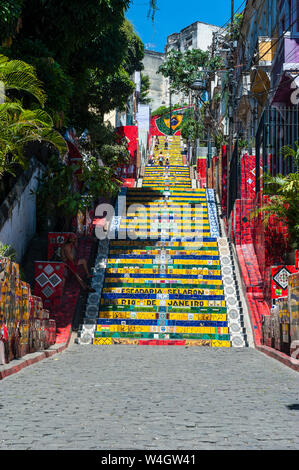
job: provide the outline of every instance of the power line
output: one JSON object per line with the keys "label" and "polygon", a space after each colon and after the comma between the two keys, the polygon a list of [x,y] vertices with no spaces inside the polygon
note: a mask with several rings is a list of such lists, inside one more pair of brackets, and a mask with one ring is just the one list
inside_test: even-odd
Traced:
{"label": "power line", "polygon": [[[256,65],[258,61],[259,61],[272,49],[273,49],[289,30],[295,23],[297,21],[297,17],[289,26],[288,24],[288,28],[284,31],[283,32],[274,43],[272,43],[270,47],[265,51],[263,55],[258,57],[255,62],[254,62],[250,64],[251,66]],[[296,9],[296,8],[295,6],[291,13],[292,16]],[[243,42],[245,46],[245,38],[243,38]],[[247,65],[245,64],[238,64],[241,65]]]}
{"label": "power line", "polygon": [[[277,90],[279,88],[279,84],[274,87],[269,89],[262,92],[248,92],[248,95],[252,95],[257,96],[262,95],[266,93],[270,93]],[[299,72],[297,70],[296,73],[297,73],[295,77],[291,77],[286,80],[285,83],[291,82],[292,81],[299,76]]]}
{"label": "power line", "polygon": [[[261,60],[276,44],[283,38],[286,32],[288,32],[288,30],[285,30],[279,37],[275,43],[271,45],[271,46],[262,56],[258,57],[257,61],[252,64],[253,65],[257,64],[257,62]],[[297,20],[297,19],[288,27],[290,28],[292,27]]]}
{"label": "power line", "polygon": [[[291,51],[289,51],[289,52],[285,60],[286,60],[293,57],[297,48],[297,44],[296,47],[295,45]],[[274,91],[279,87],[279,83],[276,87],[271,88],[268,90],[267,91],[268,93]],[[264,94],[264,92],[261,92],[257,93],[252,93],[256,95]],[[286,82],[291,81],[297,77],[292,77]],[[294,73],[295,73],[299,70],[295,69],[297,70],[293,70]],[[262,59],[259,56],[258,60]],[[292,71],[292,70],[289,70],[290,74]],[[283,34],[284,34],[287,32],[285,31]],[[292,26],[291,24],[290,28]],[[266,53],[268,52],[267,50]],[[280,40],[279,38],[278,40]],[[261,57],[263,57],[262,55]],[[278,75],[280,75],[279,73]],[[298,67],[299,69],[299,66]]]}
{"label": "power line", "polygon": [[292,59],[295,55],[295,53],[297,49],[297,43],[296,46],[291,49],[287,55],[285,61]]}
{"label": "power line", "polygon": [[[254,62],[250,64],[252,66],[251,67],[255,65],[272,50],[285,35],[289,30],[295,23],[296,23],[297,19],[297,17],[288,27],[278,38],[277,40],[273,42],[269,48],[263,53],[263,55],[258,57]],[[295,46],[288,54],[287,58],[292,58],[295,53],[297,46]],[[232,68],[238,68],[243,67],[248,64],[243,63],[241,64],[233,65]],[[279,86],[279,83],[277,86],[272,88],[268,90],[268,94],[269,93],[276,90]],[[228,70],[227,68],[223,69],[218,69],[212,72],[224,72]],[[250,92],[251,94],[256,96],[264,94],[266,92],[260,92],[256,93]],[[251,16],[247,21],[251,21],[250,20],[255,14],[257,14],[257,10],[254,10],[253,14]],[[291,15],[292,17],[297,7],[293,7],[295,8],[291,11]],[[243,45],[245,45],[245,39],[246,38],[242,37]],[[291,77],[289,81],[293,80],[297,77]],[[265,1],[266,0],[264,0],[263,5]]]}
{"label": "power line", "polygon": [[[257,58],[257,61],[252,64],[251,63],[251,67],[257,64],[257,62],[261,60],[284,36],[288,30],[285,30],[277,40],[274,44],[272,44],[270,48],[261,56]],[[267,93],[270,93],[277,90],[279,86],[279,82],[277,86],[272,88],[272,89],[267,90]],[[291,54],[290,58],[291,57],[293,56],[297,47],[297,45],[289,52],[288,56]],[[261,92],[257,93],[251,93],[256,96],[264,94],[266,92]],[[288,29],[292,27],[293,25],[297,20],[297,18],[292,24],[288,26]],[[296,77],[292,77],[286,82],[294,80],[298,75]],[[293,51],[293,55],[292,53]]]}
{"label": "power line", "polygon": [[[231,20],[231,18],[229,18],[220,29],[226,29],[225,26],[229,24]],[[245,4],[247,0],[244,0],[242,3],[235,12],[234,14],[236,14],[244,4],[244,2]]]}
{"label": "power line", "polygon": [[[256,65],[258,61],[259,61],[272,49],[276,46],[276,45],[289,30],[295,23],[296,23],[297,19],[297,17],[288,27],[278,38],[275,42],[271,44],[270,48],[266,50],[262,56],[258,57],[256,61],[250,64],[251,66]],[[249,64],[243,63],[235,65],[234,64],[233,68],[239,68],[247,65]],[[250,21],[253,17],[253,16],[257,14],[257,10],[254,10],[253,14],[247,19],[245,20]],[[246,38],[244,38],[242,34],[241,34],[243,45],[247,44],[246,43]],[[291,11],[291,17],[295,12],[297,7],[293,7],[295,8]],[[264,0],[262,6],[265,2],[265,0]]]}

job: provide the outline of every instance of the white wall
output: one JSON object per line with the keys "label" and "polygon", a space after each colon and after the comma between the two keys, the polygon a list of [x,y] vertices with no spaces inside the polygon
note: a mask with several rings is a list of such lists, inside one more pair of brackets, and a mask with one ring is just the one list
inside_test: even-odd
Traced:
{"label": "white wall", "polygon": [[199,22],[197,24],[197,48],[203,50],[203,51],[207,51],[209,46],[211,46],[213,37],[213,32],[217,32],[220,28],[220,27]]}
{"label": "white wall", "polygon": [[145,50],[145,53],[143,61],[144,69],[142,72],[144,75],[148,75],[150,80],[150,86],[149,95],[148,95],[151,100],[150,105],[152,111],[163,105],[168,107],[168,102],[166,102],[167,84],[167,80],[161,73],[157,74],[159,66],[163,64],[164,58],[164,54],[157,52]]}
{"label": "white wall", "polygon": [[116,111],[115,109],[104,115],[104,124],[108,124],[109,122],[114,128],[116,125]]}
{"label": "white wall", "polygon": [[10,216],[2,226],[0,230],[0,241],[5,244],[11,245],[16,250],[17,256],[16,261],[20,262],[27,248],[29,242],[35,233],[36,231],[36,197],[29,192],[32,190],[36,190],[37,184],[36,176],[40,175],[40,168],[36,168],[33,172],[31,178],[21,194],[17,196],[10,210]]}

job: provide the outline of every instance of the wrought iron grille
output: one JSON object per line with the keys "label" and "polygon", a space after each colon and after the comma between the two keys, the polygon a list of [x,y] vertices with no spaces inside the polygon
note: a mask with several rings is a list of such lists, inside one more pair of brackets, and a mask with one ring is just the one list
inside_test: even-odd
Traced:
{"label": "wrought iron grille", "polygon": [[278,174],[286,175],[296,170],[294,160],[290,157],[285,158],[281,153],[281,148],[286,145],[295,148],[295,142],[299,140],[299,106],[293,106],[291,107],[280,107],[278,108],[272,107],[265,109],[261,118],[256,135],[256,176],[257,178],[256,191],[260,191],[260,161],[262,164],[262,169],[263,173],[269,173],[274,176]]}

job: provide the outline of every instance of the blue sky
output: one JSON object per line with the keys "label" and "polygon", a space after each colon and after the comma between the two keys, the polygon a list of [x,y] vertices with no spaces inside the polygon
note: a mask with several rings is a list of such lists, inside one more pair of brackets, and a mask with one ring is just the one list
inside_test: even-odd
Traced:
{"label": "blue sky", "polygon": [[[133,23],[136,32],[144,43],[147,49],[163,52],[167,36],[180,30],[196,21],[200,21],[216,25],[223,26],[229,20],[231,12],[231,0],[157,0],[159,10],[156,12],[154,23],[147,16],[149,8],[149,0],[131,0],[131,5],[126,14],[127,18]],[[236,10],[243,4],[239,12],[244,8],[246,2],[242,0],[235,0],[234,4]]]}

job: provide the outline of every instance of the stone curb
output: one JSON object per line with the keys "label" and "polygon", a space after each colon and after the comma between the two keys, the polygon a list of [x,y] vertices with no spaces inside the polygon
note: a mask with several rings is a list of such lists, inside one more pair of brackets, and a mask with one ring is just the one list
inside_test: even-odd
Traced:
{"label": "stone curb", "polygon": [[[260,352],[276,360],[298,372],[299,372],[299,361],[277,350],[261,344],[260,338],[256,336],[254,326],[252,315],[251,307],[248,301],[246,288],[242,277],[242,287],[244,295],[247,305],[249,313],[249,316],[253,333],[254,348]],[[238,255],[236,251],[236,257],[239,267],[242,273],[241,267],[241,263]]]}
{"label": "stone curb", "polygon": [[264,345],[255,345],[255,349],[265,354],[270,357],[275,359],[279,361],[297,372],[299,372],[299,360],[293,358],[279,351]]}
{"label": "stone curb", "polygon": [[1,380],[13,374],[18,372],[24,368],[31,365],[39,362],[44,359],[51,357],[55,354],[63,352],[69,345],[73,333],[72,328],[70,328],[68,336],[66,343],[56,343],[48,349],[43,351],[39,351],[34,353],[28,354],[17,360],[14,360],[10,363],[3,366],[0,365],[0,380]]}
{"label": "stone curb", "polygon": [[[66,347],[65,345],[53,350],[48,350],[36,353],[29,354],[18,360],[14,360],[13,362],[18,362],[18,364],[12,364],[10,363],[4,366],[4,370],[0,371],[0,381],[6,377],[18,372],[24,368],[33,364],[39,362],[44,359],[52,356],[57,353],[62,351]],[[28,357],[28,359],[25,358]]]}
{"label": "stone curb", "polygon": [[[244,295],[247,305],[249,313],[249,316],[253,333],[254,348],[260,352],[270,357],[279,361],[283,364],[289,367],[298,372],[299,372],[299,361],[277,350],[261,344],[260,338],[256,336],[254,326],[252,315],[251,307],[249,304],[247,296],[246,288],[244,284],[243,277],[242,279],[242,287]],[[240,260],[238,255],[236,253],[236,258],[241,271],[242,273]]]}
{"label": "stone curb", "polygon": [[[18,372],[24,368],[39,362],[44,359],[51,357],[56,354],[64,351],[69,345],[72,334],[72,330],[70,330],[70,334],[66,343],[57,343],[47,350],[42,351],[30,354],[28,354],[17,360],[11,361],[13,362],[3,366],[4,370],[0,370],[0,380],[1,380],[13,374]],[[17,365],[12,363],[17,362]]]}

